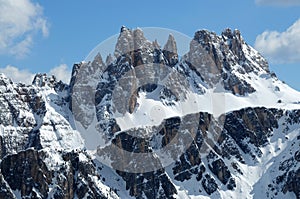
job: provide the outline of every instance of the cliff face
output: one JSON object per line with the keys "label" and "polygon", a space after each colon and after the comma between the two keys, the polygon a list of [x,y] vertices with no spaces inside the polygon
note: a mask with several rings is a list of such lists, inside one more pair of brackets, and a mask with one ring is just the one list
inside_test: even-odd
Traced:
{"label": "cliff face", "polygon": [[33,84],[29,86],[18,84],[13,84],[6,76],[1,75],[1,96],[0,94],[1,114],[0,139],[1,161],[0,165],[1,169],[1,198],[73,198],[78,197],[82,198],[86,195],[96,198],[107,198],[109,195],[117,197],[114,192],[104,185],[102,190],[101,176],[97,173],[97,169],[87,155],[83,150],[83,141],[79,133],[73,129],[69,105],[69,86],[61,82],[57,82],[54,77],[48,77],[42,74],[38,74],[34,79]]}
{"label": "cliff face", "polygon": [[37,73],[31,85],[16,84],[1,74],[0,79],[0,198],[183,198],[196,197],[219,198],[267,198],[300,197],[299,185],[300,137],[299,133],[300,125],[300,93],[287,86],[270,73],[266,60],[244,41],[239,31],[226,29],[220,36],[206,30],[197,31],[192,39],[189,52],[184,55],[178,55],[176,39],[171,34],[162,49],[157,42],[148,41],[140,29],[134,30],[122,27],[116,46],[114,54],[107,57],[105,63],[99,53],[92,62],[83,62],[74,65],[69,85],[59,82],[52,76]]}

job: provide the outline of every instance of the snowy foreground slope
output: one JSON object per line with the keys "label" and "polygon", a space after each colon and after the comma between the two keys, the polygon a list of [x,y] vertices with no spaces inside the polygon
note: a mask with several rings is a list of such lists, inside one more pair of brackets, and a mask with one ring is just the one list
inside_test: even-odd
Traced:
{"label": "snowy foreground slope", "polygon": [[37,73],[31,85],[14,83],[3,74],[0,75],[0,198],[250,198],[300,198],[300,93],[279,80],[274,73],[270,72],[266,60],[243,40],[239,31],[226,29],[220,36],[206,30],[197,31],[191,43],[189,52],[182,56],[178,56],[175,38],[171,35],[162,49],[157,42],[151,42],[146,39],[140,29],[132,30],[122,27],[116,46],[115,53],[103,62],[100,54],[91,62],[82,62],[74,65],[71,79],[69,85],[56,81],[55,77]]}

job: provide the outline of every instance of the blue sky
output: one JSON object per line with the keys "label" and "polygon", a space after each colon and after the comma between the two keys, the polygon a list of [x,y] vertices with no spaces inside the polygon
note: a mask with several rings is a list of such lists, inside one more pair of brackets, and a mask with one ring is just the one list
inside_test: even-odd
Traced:
{"label": "blue sky", "polygon": [[164,1],[160,0],[144,1],[133,0],[129,1],[113,0],[108,1],[94,0],[85,1],[81,0],[75,1],[67,0],[63,1],[7,0],[0,0],[0,48],[0,72],[6,72],[16,79],[25,80],[27,76],[37,72],[51,72],[63,79],[71,70],[73,63],[82,61],[96,45],[109,37],[118,33],[122,25],[132,28],[141,27],[162,27],[176,30],[192,37],[197,29],[208,29],[219,34],[227,27],[240,30],[247,43],[258,48],[269,60],[271,69],[283,80],[296,89],[300,90],[300,20],[300,0],[252,0],[206,1],[202,0],[194,1]]}

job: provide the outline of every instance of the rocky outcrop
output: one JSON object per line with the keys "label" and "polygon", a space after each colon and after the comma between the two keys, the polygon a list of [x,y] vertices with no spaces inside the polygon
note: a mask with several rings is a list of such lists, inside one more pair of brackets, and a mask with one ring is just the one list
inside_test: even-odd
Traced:
{"label": "rocky outcrop", "polygon": [[12,190],[20,190],[21,196],[25,198],[25,197],[36,198],[45,198],[48,196],[49,186],[52,180],[52,174],[47,167],[40,157],[37,151],[29,149],[25,151],[20,152],[14,155],[9,155],[2,159],[1,165],[1,172],[5,180],[8,184]]}
{"label": "rocky outcrop", "polygon": [[176,42],[174,37],[171,33],[168,38],[167,42],[164,47],[163,49],[163,53],[165,56],[170,66],[174,66],[176,63],[177,65],[178,59],[177,47]]}
{"label": "rocky outcrop", "polygon": [[0,188],[1,186],[0,193],[0,198],[11,199],[15,199],[15,196],[8,184],[5,180],[1,172],[0,174]]}
{"label": "rocky outcrop", "polygon": [[229,113],[226,118],[225,123],[225,128],[230,136],[236,141],[239,146],[246,154],[250,152],[249,144],[244,142],[245,138],[250,143],[257,147],[258,152],[260,147],[267,143],[269,137],[273,131],[273,129],[278,128],[278,118],[283,114],[281,110],[261,108],[257,108],[253,109],[252,108],[248,108],[235,112]]}
{"label": "rocky outcrop", "polygon": [[[250,198],[262,193],[264,198],[283,197],[293,193],[299,199],[300,154],[299,147],[300,111],[260,107],[245,107],[226,112],[217,117],[212,112],[198,111],[197,100],[190,97],[207,94],[213,90],[223,91],[234,99],[244,99],[249,100],[248,95],[255,94],[257,86],[253,79],[268,78],[274,88],[274,92],[280,92],[278,79],[270,73],[265,59],[244,41],[239,31],[227,29],[220,35],[204,30],[197,31],[192,39],[189,52],[185,55],[178,55],[176,41],[171,34],[162,49],[157,41],[151,42],[146,39],[141,29],[131,30],[122,26],[115,48],[114,54],[108,56],[105,63],[99,53],[92,61],[75,64],[72,71],[72,77],[69,85],[57,81],[55,77],[37,73],[31,85],[16,84],[0,73],[0,198],[57,198],[61,199],[74,198],[172,198],[196,196],[204,196],[213,198],[228,197]],[[144,125],[124,130],[117,121],[116,116],[128,115],[132,118],[140,106],[142,95],[148,97],[173,113],[170,117],[163,118],[160,124],[149,126]],[[181,102],[191,100],[191,113],[176,115]],[[100,145],[89,152],[86,137],[90,137],[89,133],[93,133],[92,141]],[[280,107],[287,103],[283,100]],[[105,157],[102,161],[97,157]],[[80,135],[78,129],[83,130]],[[295,103],[289,104],[294,107]]]}
{"label": "rocky outcrop", "polygon": [[[83,198],[87,195],[97,198],[117,198],[115,192],[103,185],[95,167],[88,155],[81,150],[82,145],[80,136],[78,132],[73,130],[71,118],[69,114],[69,86],[61,82],[57,82],[53,76],[48,77],[46,74],[37,74],[34,79],[33,85],[26,86],[22,84],[15,84],[5,76],[1,75],[0,102],[1,109],[0,120],[0,152],[1,156],[0,169],[0,198],[14,198],[18,197],[27,198],[75,198],[73,197]],[[75,148],[78,150],[72,152]]]}
{"label": "rocky outcrop", "polygon": [[[238,30],[231,31],[230,29],[226,29],[221,36],[216,35],[216,33],[205,30],[201,30],[196,32],[193,39],[190,44],[190,52],[183,58],[189,65],[191,69],[196,71],[208,85],[212,87],[221,81],[225,89],[230,91],[234,94],[240,95],[244,95],[255,92],[255,90],[251,84],[247,80],[248,78],[243,79],[239,76],[251,72],[257,73],[260,71],[264,71],[269,74],[268,63],[261,55],[255,51],[248,45],[246,43]],[[236,69],[237,65],[241,66]]]}

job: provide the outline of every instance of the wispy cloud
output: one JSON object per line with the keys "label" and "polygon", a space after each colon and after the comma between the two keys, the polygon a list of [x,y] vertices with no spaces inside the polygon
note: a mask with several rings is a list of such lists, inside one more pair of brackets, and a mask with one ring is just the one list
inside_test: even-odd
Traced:
{"label": "wispy cloud", "polygon": [[286,30],[282,32],[274,31],[265,31],[261,34],[257,36],[255,43],[255,48],[259,51],[265,56],[270,59],[271,62],[278,63],[293,63],[300,62],[300,47],[299,49],[300,43],[300,18],[295,23]]}
{"label": "wispy cloud", "polygon": [[34,77],[34,74],[33,74],[27,70],[21,70],[16,67],[8,65],[4,68],[0,68],[0,73],[6,74],[4,75],[8,77],[14,82],[21,82],[27,84],[31,84]]}
{"label": "wispy cloud", "polygon": [[71,76],[71,72],[68,68],[66,64],[62,64],[60,65],[55,67],[48,72],[49,75],[54,75],[57,79],[62,81],[66,83],[69,83]]}
{"label": "wispy cloud", "polygon": [[267,5],[282,6],[299,6],[300,4],[300,0],[257,0],[255,1],[257,5]]}
{"label": "wispy cloud", "polygon": [[46,38],[49,34],[48,23],[43,14],[43,8],[39,4],[35,3],[30,0],[0,0],[0,54],[9,54],[18,57],[23,57],[27,55],[30,51],[31,46],[33,42],[33,36],[40,32]]}
{"label": "wispy cloud", "polygon": [[[27,84],[31,84],[35,75],[31,72],[27,70],[21,70],[18,68],[14,66],[9,65],[3,68],[0,68],[0,73],[2,73],[6,76],[13,80],[13,82],[17,83],[20,82]],[[47,74],[49,75],[53,75],[57,78],[58,82],[60,80],[64,82],[65,83],[69,83],[71,74],[71,72],[68,68],[66,64],[62,64],[58,66],[57,66],[50,70]]]}

